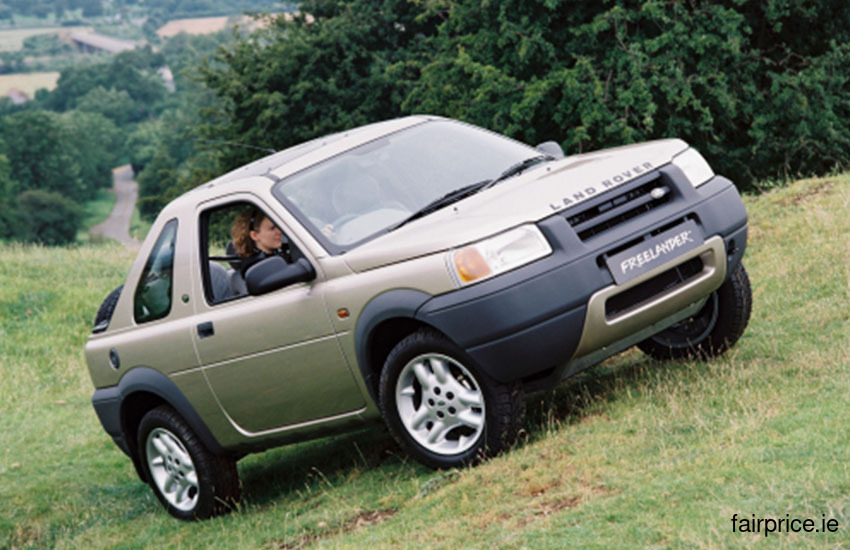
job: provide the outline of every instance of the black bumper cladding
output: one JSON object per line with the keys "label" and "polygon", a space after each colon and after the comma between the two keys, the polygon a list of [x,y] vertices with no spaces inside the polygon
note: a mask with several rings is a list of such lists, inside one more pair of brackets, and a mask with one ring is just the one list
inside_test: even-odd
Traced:
{"label": "black bumper cladding", "polygon": [[[492,376],[502,382],[543,375],[577,357],[581,341],[591,297],[603,290],[616,290],[621,284],[630,287],[647,273],[683,256],[683,265],[674,278],[666,268],[658,275],[665,281],[650,281],[631,293],[635,300],[651,300],[642,289],[660,288],[659,292],[676,292],[670,285],[687,284],[690,270],[704,269],[700,260],[690,260],[697,248],[705,248],[709,238],[717,237],[721,242],[712,246],[725,265],[724,273],[732,273],[740,261],[746,246],[747,215],[739,194],[730,180],[717,176],[695,190],[676,166],[669,165],[618,188],[617,196],[633,196],[646,203],[644,188],[663,186],[669,192],[650,208],[641,203],[636,210],[625,203],[618,212],[611,212],[608,203],[613,199],[606,194],[560,212],[538,223],[554,251],[546,258],[492,279],[430,299],[416,312],[416,317],[449,335],[462,347]],[[579,234],[576,213],[589,211],[596,220],[583,216],[579,224],[594,223],[593,235]],[[638,308],[641,304],[617,303],[617,310],[622,311]],[[625,296],[618,301],[629,301],[631,297]]]}

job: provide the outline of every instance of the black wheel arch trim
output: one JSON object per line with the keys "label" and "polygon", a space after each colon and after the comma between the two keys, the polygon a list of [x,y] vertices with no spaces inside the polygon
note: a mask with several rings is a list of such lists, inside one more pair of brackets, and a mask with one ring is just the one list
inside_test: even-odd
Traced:
{"label": "black wheel arch trim", "polygon": [[121,379],[118,385],[106,388],[97,389],[92,396],[92,403],[104,428],[131,458],[141,478],[146,481],[138,451],[134,443],[136,439],[135,434],[127,434],[127,413],[124,407],[125,400],[131,396],[141,394],[150,394],[158,398],[173,408],[182,416],[208,449],[214,454],[221,455],[227,454],[191,404],[172,380],[160,372],[150,367],[135,367],[127,372]]}
{"label": "black wheel arch trim", "polygon": [[[383,293],[373,298],[366,304],[358,318],[355,328],[355,348],[358,367],[371,397],[375,403],[379,404],[379,398],[377,393],[376,374],[372,364],[371,347],[372,337],[376,328],[385,321],[395,318],[404,318],[416,321],[416,313],[422,305],[433,297],[425,292],[411,289],[395,289]],[[381,376],[378,370],[377,377]]]}

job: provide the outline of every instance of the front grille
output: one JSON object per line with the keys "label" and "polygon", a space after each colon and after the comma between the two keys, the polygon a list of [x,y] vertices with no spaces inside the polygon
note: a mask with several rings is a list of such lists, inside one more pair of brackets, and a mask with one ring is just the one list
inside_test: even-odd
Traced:
{"label": "front grille", "polygon": [[606,303],[606,317],[611,318],[619,314],[648,302],[657,296],[699,275],[703,269],[703,261],[697,256],[642,283],[610,298]]}
{"label": "front grille", "polygon": [[[576,232],[582,241],[586,240],[642,214],[666,204],[673,195],[671,186],[663,182],[659,173],[654,178],[639,186],[619,194],[603,202],[595,204],[567,217],[568,222]],[[658,198],[653,198],[652,191],[656,189],[661,189],[664,194]]]}

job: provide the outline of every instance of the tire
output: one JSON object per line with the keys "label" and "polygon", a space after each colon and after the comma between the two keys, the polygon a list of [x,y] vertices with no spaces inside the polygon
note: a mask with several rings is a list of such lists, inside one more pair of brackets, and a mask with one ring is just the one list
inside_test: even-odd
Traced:
{"label": "tire", "polygon": [[121,285],[110,293],[104,300],[99,308],[95,318],[93,332],[103,332],[108,326],[124,285]]}
{"label": "tire", "polygon": [[235,461],[228,457],[214,455],[209,451],[177,412],[166,404],[150,410],[141,420],[138,433],[138,446],[141,463],[154,493],[171,515],[182,520],[199,520],[229,512],[237,503],[240,497],[240,485]]}
{"label": "tire", "polygon": [[694,315],[641,342],[638,346],[645,353],[656,359],[662,360],[692,358],[704,360],[721,355],[735,344],[743,333],[749,321],[752,305],[752,294],[749,279],[743,264],[739,264],[718,290],[711,294],[702,309]]}
{"label": "tire", "polygon": [[524,403],[520,383],[500,384],[484,373],[466,353],[442,334],[431,329],[422,329],[404,338],[393,348],[385,362],[380,379],[380,408],[391,434],[410,455],[427,466],[437,469],[469,465],[507,449],[515,440],[523,417]]}

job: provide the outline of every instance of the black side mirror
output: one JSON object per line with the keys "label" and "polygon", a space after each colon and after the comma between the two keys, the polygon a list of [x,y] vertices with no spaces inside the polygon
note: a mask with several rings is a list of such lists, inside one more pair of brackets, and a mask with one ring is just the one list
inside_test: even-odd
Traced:
{"label": "black side mirror", "polygon": [[554,141],[547,141],[537,145],[535,148],[539,151],[543,153],[551,156],[557,159],[564,158],[565,154],[560,144]]}
{"label": "black side mirror", "polygon": [[311,264],[305,258],[300,258],[295,262],[290,264],[279,256],[273,256],[257,262],[246,271],[246,285],[250,295],[261,295],[287,286],[299,282],[306,282],[315,278],[316,274]]}

